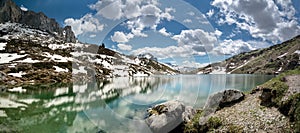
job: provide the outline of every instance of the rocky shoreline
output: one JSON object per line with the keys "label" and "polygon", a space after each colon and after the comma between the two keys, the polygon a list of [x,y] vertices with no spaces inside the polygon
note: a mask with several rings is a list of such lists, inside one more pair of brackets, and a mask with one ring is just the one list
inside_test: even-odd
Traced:
{"label": "rocky shoreline", "polygon": [[[153,132],[184,132],[188,133],[207,132],[272,132],[276,133],[285,132],[300,132],[300,86],[299,82],[300,76],[300,68],[295,69],[281,74],[262,85],[258,86],[248,93],[244,93],[237,90],[225,90],[212,95],[208,99],[205,106],[201,109],[192,109],[194,108],[184,106],[180,101],[171,101],[157,105],[152,108],[148,112],[150,116],[145,120]],[[169,123],[173,123],[171,130]],[[187,107],[190,111],[185,111]]]}

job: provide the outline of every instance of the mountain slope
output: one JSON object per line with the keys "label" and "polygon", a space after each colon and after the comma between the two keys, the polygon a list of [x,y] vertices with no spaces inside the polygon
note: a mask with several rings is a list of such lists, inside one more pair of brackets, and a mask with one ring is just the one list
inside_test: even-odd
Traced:
{"label": "mountain slope", "polygon": [[[101,46],[90,44],[85,44],[78,41],[73,41],[71,37],[66,37],[72,35],[71,27],[60,28],[48,29],[52,24],[56,25],[56,22],[50,22],[48,18],[41,13],[28,12],[34,16],[41,14],[43,19],[38,19],[37,27],[35,27],[34,22],[30,24],[25,24],[14,18],[25,18],[28,16],[23,11],[19,17],[17,13],[12,13],[13,10],[20,11],[19,7],[15,7],[15,3],[10,3],[12,0],[1,0],[0,6],[5,7],[0,9],[1,20],[0,27],[0,84],[9,85],[16,85],[42,83],[71,82],[94,80],[101,78],[108,78],[130,76],[147,76],[155,74],[175,74],[179,72],[154,60],[143,57],[136,57],[124,55]],[[9,19],[3,19],[3,14],[6,14]],[[65,30],[61,34],[55,31]],[[9,12],[3,12],[3,10],[11,11]],[[5,20],[11,22],[2,22]],[[66,34],[70,31],[69,35]]]}
{"label": "mountain slope", "polygon": [[217,71],[225,73],[238,73],[259,74],[277,74],[285,71],[294,69],[300,65],[300,60],[299,56],[300,52],[300,35],[280,44],[275,45],[268,48],[256,50],[249,52],[239,54],[227,59],[224,61],[218,63],[214,63],[203,68],[199,68],[196,73],[212,73]]}

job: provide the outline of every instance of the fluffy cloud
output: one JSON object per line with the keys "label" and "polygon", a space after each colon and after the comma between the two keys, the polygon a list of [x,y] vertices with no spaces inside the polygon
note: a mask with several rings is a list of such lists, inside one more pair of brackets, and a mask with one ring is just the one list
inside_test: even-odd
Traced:
{"label": "fluffy cloud", "polygon": [[186,45],[184,46],[169,46],[164,48],[154,47],[146,47],[137,49],[132,51],[131,54],[136,55],[147,53],[150,53],[156,57],[160,59],[172,58],[179,57],[191,57],[193,55],[198,55],[202,56],[206,54],[203,52],[198,52],[194,50],[193,49],[191,46]]}
{"label": "fluffy cloud", "polygon": [[190,19],[186,19],[182,22],[187,23],[192,23],[192,20]]}
{"label": "fluffy cloud", "polygon": [[253,50],[257,49],[251,45],[255,42],[245,42],[241,40],[234,40],[228,39],[230,40],[225,40],[218,45],[220,46],[215,47],[213,50],[214,53],[222,55],[234,55],[244,52],[248,52],[252,50]]}
{"label": "fluffy cloud", "polygon": [[120,50],[128,51],[132,50],[132,46],[124,44],[119,44],[117,45]]}
{"label": "fluffy cloud", "polygon": [[172,34],[167,32],[165,27],[164,27],[158,31],[159,33],[165,36],[171,36]]}
{"label": "fluffy cloud", "polygon": [[292,4],[291,0],[274,0],[276,1],[268,0],[214,0],[211,4],[219,9],[221,18],[218,20],[219,24],[225,24],[225,23],[230,25],[235,24],[239,28],[247,31],[255,38],[260,38],[264,40],[271,41],[275,43],[281,42],[287,40],[296,35],[300,33],[300,27],[295,16],[295,10]]}
{"label": "fluffy cloud", "polygon": [[207,63],[203,64],[198,63],[198,62],[186,60],[187,61],[183,61],[182,63],[182,66],[181,67],[193,68],[197,68],[204,67],[208,65]]}
{"label": "fluffy cloud", "polygon": [[210,11],[205,14],[209,17],[212,17],[214,13],[214,10],[212,8],[211,10],[208,10]]}
{"label": "fluffy cloud", "polygon": [[193,30],[182,30],[180,34],[178,35],[173,36],[172,39],[176,40],[179,46],[183,46],[185,45],[192,46],[192,47],[195,51],[202,52],[208,52],[212,50],[214,46],[215,43],[217,43],[217,39],[215,33],[212,33],[206,32],[201,29],[197,29]]}
{"label": "fluffy cloud", "polygon": [[23,11],[28,11],[28,7],[27,9],[24,5],[21,5],[20,9]]}
{"label": "fluffy cloud", "polygon": [[104,25],[100,23],[98,19],[94,18],[91,14],[86,14],[86,15],[79,19],[77,19],[69,18],[64,21],[65,25],[68,25],[72,27],[72,29],[76,36],[77,36],[83,33],[90,32],[95,32],[102,31],[104,27]]}
{"label": "fluffy cloud", "polygon": [[116,31],[112,37],[111,35],[111,39],[113,42],[124,43],[125,43],[129,41],[129,39],[133,38],[133,34],[129,33],[130,34],[126,34],[122,32],[118,31]]}
{"label": "fluffy cloud", "polygon": [[92,9],[97,11],[97,13],[96,14],[101,16],[107,19],[113,20],[117,20],[123,18],[128,19],[127,23],[126,21],[126,25],[131,31],[131,33],[135,36],[146,37],[148,36],[142,32],[146,28],[150,28],[155,29],[162,19],[170,20],[174,18],[171,14],[171,12],[175,12],[175,9],[171,8],[160,9],[157,5],[158,5],[158,1],[156,0],[104,0],[98,1],[98,2],[89,6]]}

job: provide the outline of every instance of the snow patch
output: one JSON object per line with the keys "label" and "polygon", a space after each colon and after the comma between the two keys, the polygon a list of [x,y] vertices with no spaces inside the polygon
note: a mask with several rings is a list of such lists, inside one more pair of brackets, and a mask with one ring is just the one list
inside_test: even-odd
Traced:
{"label": "snow patch", "polygon": [[5,50],[5,48],[7,43],[0,43],[0,50]]}
{"label": "snow patch", "polygon": [[297,54],[300,54],[300,50],[297,50],[293,53]]}
{"label": "snow patch", "polygon": [[238,69],[243,67],[249,63],[249,62],[253,60],[254,59],[250,60],[246,61],[248,60],[244,60],[244,64],[241,65],[237,67],[230,72],[227,74],[229,74]]}
{"label": "snow patch", "polygon": [[47,57],[56,62],[64,62],[73,61],[73,59],[69,57],[64,57],[60,55],[55,54],[51,55],[51,54],[47,52],[43,52],[43,56]]}
{"label": "snow patch", "polygon": [[22,75],[25,75],[26,73],[21,71],[18,73],[8,73],[7,75],[13,76],[16,77],[22,78]]}
{"label": "snow patch", "polygon": [[54,67],[56,72],[69,72],[68,68],[66,68],[64,69],[57,66],[52,66]]}
{"label": "snow patch", "polygon": [[27,55],[19,55],[16,53],[0,53],[0,64],[3,64],[10,63],[10,62],[19,58],[25,57]]}
{"label": "snow patch", "polygon": [[25,63],[36,63],[41,61],[38,60],[34,60],[31,58],[27,58],[24,60],[16,61],[14,62]]}
{"label": "snow patch", "polygon": [[28,90],[21,88],[23,87],[14,87],[16,88],[8,89],[8,91],[13,92],[17,92],[22,93],[27,91]]}
{"label": "snow patch", "polygon": [[222,67],[217,68],[219,69],[213,69],[213,71],[209,74],[226,74],[226,68]]}
{"label": "snow patch", "polygon": [[87,71],[83,68],[86,68],[84,66],[80,66],[79,69],[77,69],[73,68],[73,72],[71,73],[76,74],[80,73],[87,74]]}
{"label": "snow patch", "polygon": [[49,44],[48,47],[53,50],[60,49],[64,49],[72,47],[71,46],[71,44]]}
{"label": "snow patch", "polygon": [[277,58],[281,58],[287,55],[288,53],[289,52],[285,53],[277,57]]}
{"label": "snow patch", "polygon": [[138,73],[132,75],[135,77],[143,77],[148,76],[150,75],[140,72],[136,72]]}
{"label": "snow patch", "polygon": [[10,68],[16,68],[14,67],[18,64],[17,63],[13,63],[8,66]]}

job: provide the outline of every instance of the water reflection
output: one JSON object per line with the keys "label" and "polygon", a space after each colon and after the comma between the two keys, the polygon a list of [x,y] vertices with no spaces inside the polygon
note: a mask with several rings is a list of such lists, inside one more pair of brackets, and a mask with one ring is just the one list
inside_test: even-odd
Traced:
{"label": "water reflection", "polygon": [[273,76],[257,75],[178,75],[176,76],[156,76],[150,77],[122,78],[117,78],[98,82],[94,82],[82,84],[58,85],[52,86],[39,86],[18,88],[13,90],[26,90],[21,93],[16,91],[0,93],[0,126],[5,128],[0,130],[30,132],[40,131],[47,132],[96,132],[102,130],[112,132],[149,132],[143,120],[147,109],[155,104],[170,100],[176,99],[184,102],[185,104],[196,107],[202,107],[204,104],[209,94],[225,89],[233,88],[246,91],[270,79]]}

